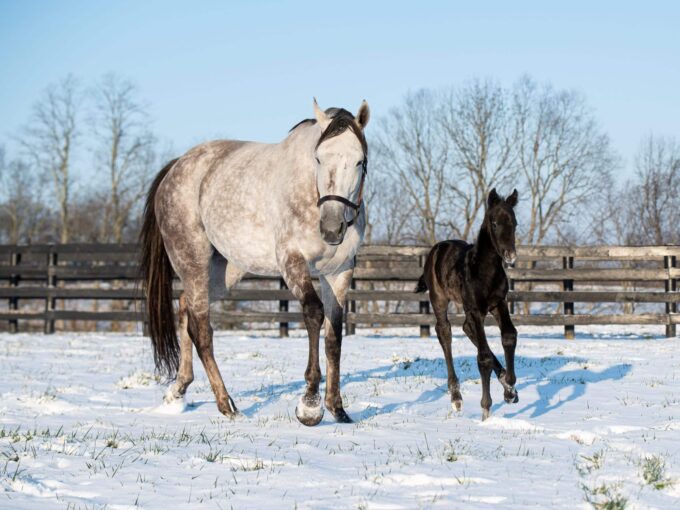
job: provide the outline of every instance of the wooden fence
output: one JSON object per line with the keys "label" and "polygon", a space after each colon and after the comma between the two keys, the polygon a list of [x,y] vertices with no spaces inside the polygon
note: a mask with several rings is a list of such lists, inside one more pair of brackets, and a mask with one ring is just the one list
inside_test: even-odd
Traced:
{"label": "wooden fence", "polygon": [[[615,246],[583,247],[539,246],[518,248],[518,263],[506,270],[511,282],[510,299],[514,323],[521,325],[563,326],[566,337],[573,338],[575,326],[594,324],[642,324],[665,325],[666,336],[675,336],[680,317],[677,308],[680,297],[677,287],[680,270],[676,264],[680,246],[651,246],[637,247]],[[40,322],[46,334],[54,332],[56,321],[65,329],[81,321],[143,321],[138,284],[137,245],[66,244],[60,245],[0,246],[0,302],[7,302],[6,308],[0,307],[0,320],[13,332],[19,331],[21,322],[33,327]],[[360,249],[352,286],[347,297],[345,320],[347,333],[353,333],[357,325],[376,326],[420,326],[422,335],[428,335],[434,320],[425,295],[412,292],[428,250],[427,247],[368,245]],[[222,310],[213,310],[212,319],[219,325],[278,323],[281,336],[287,336],[290,324],[303,321],[299,307],[281,279],[249,275],[224,298]],[[462,325],[464,316],[453,307],[449,313],[453,325]]]}

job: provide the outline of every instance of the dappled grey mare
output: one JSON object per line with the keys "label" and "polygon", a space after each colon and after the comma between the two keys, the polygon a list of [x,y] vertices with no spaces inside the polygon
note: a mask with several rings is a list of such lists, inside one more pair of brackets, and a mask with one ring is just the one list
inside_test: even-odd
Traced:
{"label": "dappled grey mare", "polygon": [[[166,394],[166,402],[182,398],[193,379],[192,342],[207,373],[220,412],[231,417],[238,411],[227,391],[213,355],[212,329],[209,320],[209,304],[238,282],[248,272],[263,275],[282,275],[289,289],[300,302],[309,339],[309,354],[305,377],[307,387],[296,408],[296,416],[304,425],[317,425],[324,413],[320,395],[319,339],[321,324],[325,324],[325,349],[327,361],[325,405],[338,422],[352,422],[343,408],[339,385],[343,305],[353,272],[353,261],[363,237],[365,218],[362,195],[367,166],[367,148],[364,130],[370,116],[368,104],[363,101],[356,116],[339,107],[322,111],[314,100],[314,118],[298,123],[281,143],[273,144],[237,141],[215,141],[199,145],[165,166],[152,183],[147,200],[141,237],[143,247],[142,266],[150,332],[157,370],[175,381]],[[184,285],[179,304],[179,343],[176,334],[172,296],[173,267]],[[320,277],[321,300],[312,285],[312,276]]]}

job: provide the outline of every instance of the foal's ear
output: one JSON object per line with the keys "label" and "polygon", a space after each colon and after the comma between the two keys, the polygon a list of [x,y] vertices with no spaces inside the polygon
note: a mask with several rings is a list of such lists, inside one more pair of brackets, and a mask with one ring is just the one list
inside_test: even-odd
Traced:
{"label": "foal's ear", "polygon": [[363,130],[366,126],[370,118],[370,111],[369,106],[365,99],[364,99],[361,104],[356,116],[356,120],[360,128]]}
{"label": "foal's ear", "polygon": [[500,196],[498,194],[495,188],[494,188],[489,192],[487,203],[489,208],[490,208],[494,205],[502,200]]}
{"label": "foal's ear", "polygon": [[518,193],[516,189],[514,189],[512,194],[505,199],[506,203],[510,206],[514,208],[517,205],[518,201]]}
{"label": "foal's ear", "polygon": [[314,98],[313,105],[315,117],[320,126],[322,131],[326,129],[330,123],[331,119],[319,106],[317,102],[316,98]]}

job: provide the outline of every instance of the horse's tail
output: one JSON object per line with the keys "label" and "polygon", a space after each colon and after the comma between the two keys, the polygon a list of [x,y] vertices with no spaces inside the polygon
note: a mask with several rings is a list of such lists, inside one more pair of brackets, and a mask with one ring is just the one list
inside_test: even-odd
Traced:
{"label": "horse's tail", "polygon": [[423,273],[420,277],[415,288],[413,292],[416,293],[423,293],[427,291],[428,289],[425,280],[425,274]]}
{"label": "horse's tail", "polygon": [[179,346],[175,327],[173,303],[173,270],[165,248],[155,213],[155,197],[162,180],[178,159],[173,159],[159,173],[151,184],[146,200],[143,216],[143,223],[140,234],[140,239],[142,251],[140,264],[142,284],[146,298],[145,316],[148,323],[148,330],[152,341],[156,371],[172,380],[176,375],[179,363]]}

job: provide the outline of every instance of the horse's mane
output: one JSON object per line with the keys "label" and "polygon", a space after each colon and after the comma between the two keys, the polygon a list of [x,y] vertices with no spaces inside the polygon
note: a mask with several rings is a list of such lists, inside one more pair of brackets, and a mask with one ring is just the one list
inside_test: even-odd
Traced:
{"label": "horse's mane", "polygon": [[[332,120],[322,134],[316,146],[317,148],[322,142],[340,134],[349,129],[355,134],[361,143],[364,154],[367,154],[367,143],[363,132],[357,123],[353,114],[344,108],[331,107],[325,110],[325,113],[330,116]],[[300,126],[308,123],[312,125],[317,123],[316,119],[303,119],[291,128],[289,132],[293,131]]]}

